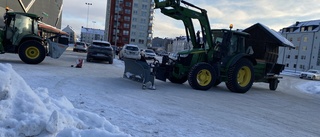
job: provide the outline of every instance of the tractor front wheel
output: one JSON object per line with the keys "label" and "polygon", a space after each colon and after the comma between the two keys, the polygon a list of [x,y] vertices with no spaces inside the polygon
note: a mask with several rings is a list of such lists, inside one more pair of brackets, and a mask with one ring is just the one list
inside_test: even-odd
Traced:
{"label": "tractor front wheel", "polygon": [[211,88],[214,84],[216,82],[217,78],[216,74],[218,74],[214,71],[216,71],[211,65],[207,63],[202,62],[193,66],[189,73],[188,80],[189,84],[193,89],[202,90],[207,90]]}
{"label": "tractor front wheel", "polygon": [[226,85],[229,90],[233,92],[241,93],[245,93],[252,87],[254,80],[254,71],[252,63],[247,59],[243,59],[245,58],[241,59],[228,69]]}
{"label": "tractor front wheel", "polygon": [[39,41],[29,40],[24,42],[20,45],[18,53],[21,60],[26,63],[29,64],[38,64],[42,62],[45,58],[46,52],[45,48]]}

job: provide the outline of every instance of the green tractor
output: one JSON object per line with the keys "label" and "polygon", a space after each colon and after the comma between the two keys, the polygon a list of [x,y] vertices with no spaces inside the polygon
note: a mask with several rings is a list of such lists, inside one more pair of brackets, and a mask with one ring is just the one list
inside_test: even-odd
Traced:
{"label": "green tractor", "polygon": [[[192,88],[199,90],[207,90],[216,85],[220,84],[220,82],[225,82],[229,90],[233,92],[244,93],[250,89],[254,81],[254,70],[253,66],[257,64],[256,60],[248,54],[246,54],[245,39],[250,34],[237,31],[232,31],[232,25],[230,25],[230,30],[224,29],[211,30],[208,17],[207,16],[207,11],[185,1],[175,0],[167,0],[163,1],[155,0],[156,8],[160,8],[162,13],[175,19],[183,21],[186,30],[187,38],[191,38],[193,49],[191,50],[179,52],[177,59],[171,59],[166,56],[164,56],[161,63],[157,66],[155,75],[157,79],[165,81],[167,79],[173,83],[181,84],[187,81]],[[199,32],[195,32],[192,19],[196,19],[200,22],[203,41],[200,40]],[[180,2],[186,5],[199,10],[200,12],[181,6],[180,7]]]}
{"label": "green tractor", "polygon": [[60,30],[52,26],[46,24],[40,21],[42,18],[34,14],[18,12],[11,12],[7,10],[4,17],[4,27],[0,29],[0,44],[2,44],[2,53],[15,53],[19,55],[20,59],[24,62],[28,64],[37,64],[42,62],[45,58],[45,56],[49,56],[53,58],[59,58],[68,46],[68,40],[65,36],[69,34]]}
{"label": "green tractor", "polygon": [[[172,58],[168,56],[163,56],[162,61],[156,61],[148,66],[146,62],[140,61],[136,61],[129,59],[124,60],[125,64],[125,72],[124,77],[138,81],[143,82],[143,89],[149,80],[152,84],[151,89],[155,89],[153,77],[159,80],[165,81],[168,80],[173,83],[181,84],[187,81],[192,88],[198,90],[207,90],[224,82],[230,91],[238,93],[246,93],[252,86],[254,82],[264,82],[269,83],[270,90],[275,90],[279,82],[278,78],[280,73],[284,68],[284,64],[277,64],[278,52],[279,46],[286,46],[293,47],[292,43],[288,41],[284,41],[280,35],[261,24],[258,23],[242,31],[233,31],[231,24],[229,29],[211,29],[207,15],[207,11],[185,1],[175,0],[155,0],[155,8],[159,8],[162,13],[177,20],[181,20],[184,24],[187,37],[187,41],[191,41],[193,48],[185,51],[181,51],[177,53],[177,58]],[[196,34],[192,20],[198,20],[201,26],[202,38],[200,36],[200,30]],[[180,3],[187,5],[187,7],[181,6]]]}

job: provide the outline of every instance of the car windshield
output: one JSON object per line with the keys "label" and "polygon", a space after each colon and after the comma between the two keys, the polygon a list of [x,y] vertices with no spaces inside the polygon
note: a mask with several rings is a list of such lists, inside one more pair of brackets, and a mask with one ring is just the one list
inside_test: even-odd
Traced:
{"label": "car windshield", "polygon": [[93,46],[94,45],[105,47],[109,47],[111,45],[107,43],[93,42]]}
{"label": "car windshield", "polygon": [[315,70],[310,70],[307,72],[314,73],[319,73]]}
{"label": "car windshield", "polygon": [[138,51],[140,50],[136,47],[128,46],[125,48],[128,50],[134,51]]}
{"label": "car windshield", "polygon": [[145,50],[145,52],[150,53],[155,53],[151,50]]}
{"label": "car windshield", "polygon": [[80,42],[75,43],[78,45],[84,45],[84,43]]}

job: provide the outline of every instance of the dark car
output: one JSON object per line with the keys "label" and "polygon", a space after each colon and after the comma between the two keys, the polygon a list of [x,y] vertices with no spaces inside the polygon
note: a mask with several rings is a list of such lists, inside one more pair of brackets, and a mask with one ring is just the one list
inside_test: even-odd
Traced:
{"label": "dark car", "polygon": [[102,60],[107,61],[110,63],[108,64],[113,64],[114,52],[112,47],[110,43],[106,41],[101,41],[93,40],[92,45],[88,47],[87,56],[87,62],[90,62],[94,60]]}

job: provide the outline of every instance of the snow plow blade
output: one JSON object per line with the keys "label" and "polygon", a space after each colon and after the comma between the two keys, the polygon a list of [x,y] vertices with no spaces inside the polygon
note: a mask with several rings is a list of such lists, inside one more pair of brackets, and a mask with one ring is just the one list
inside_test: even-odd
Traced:
{"label": "snow plow blade", "polygon": [[46,39],[48,43],[49,48],[49,52],[48,55],[53,58],[56,59],[60,57],[68,47],[68,44],[54,42],[50,39]]}
{"label": "snow plow blade", "polygon": [[146,89],[146,85],[149,81],[151,84],[149,88],[150,89],[155,89],[154,80],[154,75],[152,66],[145,61],[133,59],[125,58],[122,60],[124,60],[125,68],[123,76],[125,78],[142,83],[142,88],[145,89]]}

